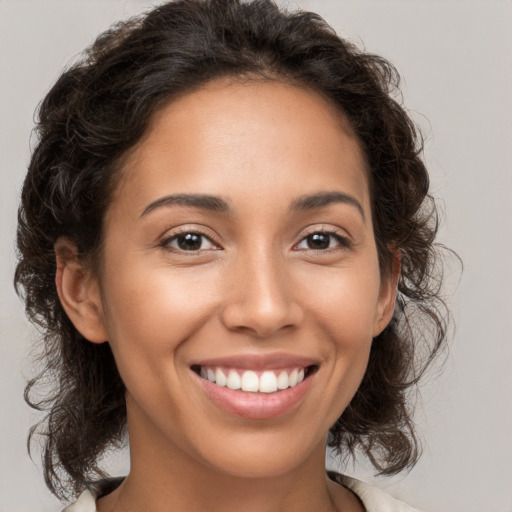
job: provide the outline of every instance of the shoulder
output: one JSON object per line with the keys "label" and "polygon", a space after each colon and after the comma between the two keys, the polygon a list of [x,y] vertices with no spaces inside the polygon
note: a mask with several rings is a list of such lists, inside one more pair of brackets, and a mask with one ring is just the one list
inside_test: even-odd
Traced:
{"label": "shoulder", "polygon": [[67,506],[62,512],[96,512],[96,500],[116,489],[122,482],[125,478],[122,477],[118,478],[107,478],[87,485],[87,489],[83,491],[77,500],[73,503]]}
{"label": "shoulder", "polygon": [[61,512],[96,512],[96,496],[91,490],[87,489],[82,493],[76,501],[65,508]]}
{"label": "shoulder", "polygon": [[[328,475],[333,480],[354,492],[359,498],[368,512],[421,512],[394,498],[381,489],[359,480],[343,475],[329,471]],[[84,491],[77,500],[77,501],[65,508],[62,512],[96,512],[96,499],[105,493],[106,487],[110,489],[117,487],[123,479],[116,479],[115,481],[105,482],[99,485],[94,485]]]}
{"label": "shoulder", "polygon": [[329,471],[328,474],[331,479],[346,487],[355,493],[359,498],[363,504],[367,512],[420,512],[420,511],[394,498],[384,491],[374,486],[359,480],[343,475]]}

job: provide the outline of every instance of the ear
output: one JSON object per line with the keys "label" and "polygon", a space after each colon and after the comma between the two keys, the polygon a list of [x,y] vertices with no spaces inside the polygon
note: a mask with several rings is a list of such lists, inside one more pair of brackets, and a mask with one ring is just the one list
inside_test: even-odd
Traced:
{"label": "ear", "polygon": [[401,268],[401,258],[399,249],[391,249],[392,257],[391,268],[385,275],[381,276],[381,280],[378,303],[375,318],[373,337],[377,336],[382,332],[392,319],[395,307],[398,282]]}
{"label": "ear", "polygon": [[85,266],[78,253],[76,246],[66,238],[59,238],[55,245],[56,260],[57,268],[55,281],[58,294],[61,303],[69,318],[79,332],[88,340],[94,343],[102,343],[107,341],[108,337],[102,312],[101,296],[98,282],[92,271]]}

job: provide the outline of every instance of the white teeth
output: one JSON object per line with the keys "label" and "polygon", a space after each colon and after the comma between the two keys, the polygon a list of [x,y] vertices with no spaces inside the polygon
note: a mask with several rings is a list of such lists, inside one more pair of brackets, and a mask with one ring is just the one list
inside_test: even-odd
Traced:
{"label": "white teeth", "polygon": [[226,386],[227,383],[227,379],[223,371],[219,368],[217,368],[215,372],[215,378],[217,385],[221,386],[222,387]]}
{"label": "white teeth", "polygon": [[259,392],[270,393],[275,391],[278,389],[277,384],[277,379],[275,373],[271,371],[266,371],[262,373],[262,374],[259,380]]}
{"label": "white teeth", "polygon": [[241,389],[244,391],[257,392],[259,389],[259,381],[258,376],[254,371],[248,370],[243,373],[241,380]]}
{"label": "white teeth", "polygon": [[255,371],[247,370],[240,375],[236,369],[224,369],[220,367],[200,367],[200,374],[201,377],[221,387],[227,387],[233,390],[240,390],[250,392],[272,393],[278,390],[284,390],[295,386],[303,381],[305,377],[305,368],[296,368],[292,370],[267,370],[262,372],[259,376]]}
{"label": "white teeth", "polygon": [[289,386],[292,387],[296,385],[298,380],[298,370],[296,369],[294,369],[289,376]]}
{"label": "white teeth", "polygon": [[287,372],[283,370],[279,375],[277,378],[277,388],[281,390],[287,389],[289,386],[289,378]]}
{"label": "white teeth", "polygon": [[230,370],[228,375],[227,382],[227,387],[233,390],[237,390],[241,388],[241,381],[240,377],[236,371],[234,370]]}

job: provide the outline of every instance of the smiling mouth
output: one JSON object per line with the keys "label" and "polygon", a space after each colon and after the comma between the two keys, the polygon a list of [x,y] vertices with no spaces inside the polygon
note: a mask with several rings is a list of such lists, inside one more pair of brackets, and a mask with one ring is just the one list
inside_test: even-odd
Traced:
{"label": "smiling mouth", "polygon": [[274,393],[295,387],[316,372],[319,366],[313,365],[302,367],[296,367],[267,370],[262,371],[258,370],[229,368],[217,366],[209,366],[193,365],[192,370],[202,378],[218,386],[249,393]]}

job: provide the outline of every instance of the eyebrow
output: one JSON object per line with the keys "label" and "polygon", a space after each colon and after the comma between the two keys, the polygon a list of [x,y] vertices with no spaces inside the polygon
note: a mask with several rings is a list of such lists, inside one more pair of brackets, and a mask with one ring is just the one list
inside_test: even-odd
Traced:
{"label": "eyebrow", "polygon": [[291,210],[299,211],[316,209],[328,206],[332,204],[339,203],[347,204],[353,206],[358,210],[362,217],[363,221],[365,221],[365,214],[361,203],[354,197],[348,194],[336,191],[327,191],[309,195],[305,195],[300,197],[292,203]]}
{"label": "eyebrow", "polygon": [[[141,217],[145,216],[156,209],[163,207],[180,206],[196,208],[221,213],[230,213],[231,209],[227,202],[223,199],[219,197],[205,194],[173,194],[158,199],[149,204],[142,212]],[[342,192],[334,191],[328,191],[308,195],[304,195],[293,201],[290,207],[290,211],[301,211],[317,209],[337,203],[341,203],[354,206],[360,213],[364,222],[365,218],[364,211],[359,201],[351,195]]]}
{"label": "eyebrow", "polygon": [[191,207],[221,213],[230,213],[230,208],[227,202],[219,197],[205,194],[173,194],[158,199],[148,205],[141,214],[141,217],[146,215],[158,208],[162,207],[177,206]]}

